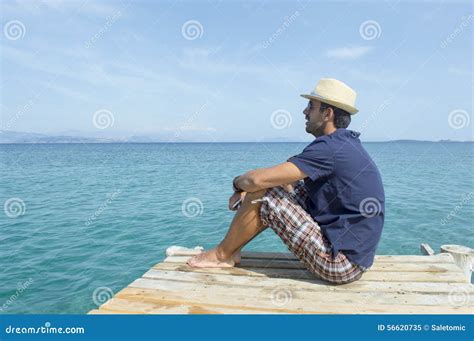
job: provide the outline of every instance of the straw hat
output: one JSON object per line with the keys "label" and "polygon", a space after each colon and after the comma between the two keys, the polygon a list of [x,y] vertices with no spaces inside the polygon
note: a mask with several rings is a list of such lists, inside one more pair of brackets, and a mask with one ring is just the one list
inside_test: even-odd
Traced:
{"label": "straw hat", "polygon": [[302,94],[301,96],[308,99],[312,99],[329,104],[346,111],[351,114],[355,114],[359,111],[355,106],[355,102],[357,94],[354,90],[344,83],[338,80],[326,78],[327,79],[321,79],[316,86],[313,92],[309,94]]}

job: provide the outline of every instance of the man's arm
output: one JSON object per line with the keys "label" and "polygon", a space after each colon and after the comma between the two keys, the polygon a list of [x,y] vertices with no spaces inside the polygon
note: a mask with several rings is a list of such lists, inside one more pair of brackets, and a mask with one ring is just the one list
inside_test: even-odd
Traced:
{"label": "man's arm", "polygon": [[236,187],[246,192],[255,192],[264,189],[292,183],[307,177],[297,166],[290,162],[285,162],[276,166],[268,168],[264,168],[252,170],[238,177],[233,181]]}

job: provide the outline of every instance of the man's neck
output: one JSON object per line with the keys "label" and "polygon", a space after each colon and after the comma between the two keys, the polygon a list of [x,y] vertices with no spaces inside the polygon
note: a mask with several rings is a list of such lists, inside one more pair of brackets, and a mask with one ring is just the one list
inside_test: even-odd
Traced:
{"label": "man's neck", "polygon": [[324,128],[323,133],[324,131],[324,135],[328,135],[333,133],[338,129],[332,125],[330,126],[328,125]]}

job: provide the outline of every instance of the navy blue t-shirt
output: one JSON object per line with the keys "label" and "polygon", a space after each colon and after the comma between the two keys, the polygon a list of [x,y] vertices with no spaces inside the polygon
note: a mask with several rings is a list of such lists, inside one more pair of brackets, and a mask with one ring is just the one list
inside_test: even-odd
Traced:
{"label": "navy blue t-shirt", "polygon": [[350,261],[365,268],[372,266],[376,248],[380,239],[384,222],[385,200],[384,191],[381,176],[374,162],[363,147],[359,138],[360,133],[341,128],[334,132],[317,138],[304,149],[302,153],[292,157],[288,161],[293,163],[308,176],[305,180],[305,186],[308,191],[307,209],[312,217],[319,225],[323,233],[331,244],[332,256],[336,257],[339,251],[343,252]]}

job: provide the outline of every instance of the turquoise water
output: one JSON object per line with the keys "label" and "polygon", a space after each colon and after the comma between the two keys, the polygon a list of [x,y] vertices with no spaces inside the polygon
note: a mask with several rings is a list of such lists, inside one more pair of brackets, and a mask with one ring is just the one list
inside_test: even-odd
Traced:
{"label": "turquoise water", "polygon": [[[84,313],[97,306],[92,297],[95,289],[105,287],[117,292],[164,258],[165,249],[171,245],[211,247],[222,238],[233,215],[226,208],[233,177],[250,169],[276,164],[301,151],[305,143],[277,143],[271,144],[237,143],[203,144],[104,144],[0,145],[1,204],[12,198],[22,199],[24,206],[8,206],[0,216],[0,313]],[[473,223],[474,219],[474,143],[442,143],[393,142],[389,143],[365,143],[366,147],[380,168],[386,190],[386,223],[377,254],[419,254],[419,244],[427,241],[437,252],[442,244],[453,243],[474,247]],[[285,245],[268,229],[248,245],[247,250],[285,251]],[[191,204],[183,212],[182,206],[185,201]]]}

